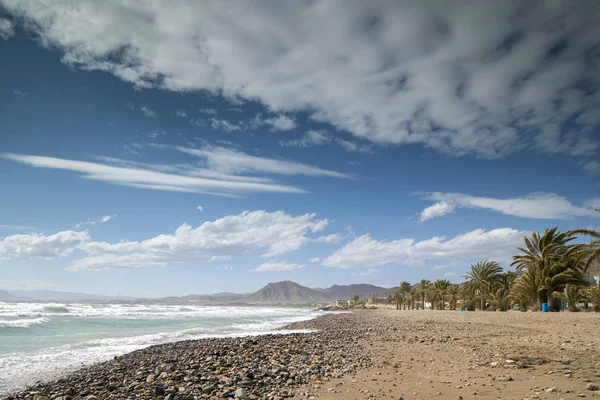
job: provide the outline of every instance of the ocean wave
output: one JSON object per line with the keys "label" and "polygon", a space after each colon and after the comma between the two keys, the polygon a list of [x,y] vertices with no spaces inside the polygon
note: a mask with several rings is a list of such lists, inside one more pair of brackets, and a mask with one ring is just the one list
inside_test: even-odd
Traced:
{"label": "ocean wave", "polygon": [[42,317],[40,318],[27,319],[7,320],[0,320],[0,328],[27,328],[35,325],[42,324],[48,322],[47,318]]}
{"label": "ocean wave", "polygon": [[67,306],[63,305],[49,305],[45,307],[43,307],[43,311],[49,313],[69,313],[69,309]]}

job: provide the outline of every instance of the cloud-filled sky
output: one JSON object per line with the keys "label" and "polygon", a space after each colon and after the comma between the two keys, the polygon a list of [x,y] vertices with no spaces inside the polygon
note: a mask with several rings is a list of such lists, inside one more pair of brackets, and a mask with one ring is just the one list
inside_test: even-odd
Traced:
{"label": "cloud-filled sky", "polygon": [[222,291],[251,292],[269,282],[288,279],[313,287],[363,282],[387,286],[406,280],[447,278],[456,282],[472,262],[489,257],[506,266],[524,234],[554,225],[564,229],[599,225],[600,188],[600,14],[594,1],[510,1],[346,2],[335,0],[282,2],[264,0],[228,6],[219,1],[182,1],[176,8],[162,1],[78,1],[0,0],[0,73],[3,78],[0,87],[0,289],[47,288],[140,296],[159,296]]}

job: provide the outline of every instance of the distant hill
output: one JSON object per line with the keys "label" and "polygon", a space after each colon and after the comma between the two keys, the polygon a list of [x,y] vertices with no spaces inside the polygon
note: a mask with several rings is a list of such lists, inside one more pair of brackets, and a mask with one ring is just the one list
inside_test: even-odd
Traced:
{"label": "distant hill", "polygon": [[86,301],[127,301],[134,300],[137,298],[126,296],[109,296],[70,292],[65,292],[46,290],[35,290],[33,291],[11,291],[10,295],[14,296],[13,300],[44,301],[57,301],[61,302]]}
{"label": "distant hill", "polygon": [[227,292],[223,292],[207,295],[189,295],[178,297],[173,296],[169,297],[166,297],[160,300],[169,302],[176,301],[197,301],[216,302],[223,303],[240,302],[244,302],[248,294],[239,294]]}
{"label": "distant hill", "polygon": [[369,297],[376,294],[380,294],[384,292],[388,292],[389,289],[368,284],[352,284],[350,285],[334,285],[328,288],[319,290],[324,294],[331,300],[344,299],[349,299],[357,295],[362,298]]}
{"label": "distant hill", "polygon": [[16,298],[16,297],[5,291],[0,290],[0,301],[5,300],[15,300]]}
{"label": "distant hill", "polygon": [[324,293],[320,291],[303,286],[291,281],[281,281],[283,282],[270,283],[258,291],[245,298],[246,302],[255,303],[297,303],[311,303],[326,302],[331,299]]}

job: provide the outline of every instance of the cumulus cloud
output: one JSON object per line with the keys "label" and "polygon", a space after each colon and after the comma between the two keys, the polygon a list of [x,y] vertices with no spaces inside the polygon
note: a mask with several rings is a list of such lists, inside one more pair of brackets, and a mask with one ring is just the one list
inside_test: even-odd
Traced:
{"label": "cumulus cloud", "polygon": [[145,116],[152,118],[156,118],[156,112],[153,110],[152,110],[145,106],[142,106],[141,109]]}
{"label": "cumulus cloud", "polygon": [[420,217],[421,221],[425,221],[451,213],[460,207],[467,208],[493,210],[508,215],[526,218],[541,219],[569,219],[577,217],[600,217],[588,203],[581,206],[575,205],[565,197],[550,193],[533,193],[523,197],[502,199],[483,197],[478,197],[457,193],[446,193],[439,192],[430,194],[427,199],[439,202],[423,210]]}
{"label": "cumulus cloud", "polygon": [[89,219],[85,221],[80,222],[75,225],[75,228],[79,229],[80,228],[87,225],[93,225],[105,223],[109,221],[114,217],[107,214],[99,219],[93,220]]}
{"label": "cumulus cloud", "polygon": [[203,211],[203,206],[199,205],[198,207],[197,205],[197,209],[201,212]]}
{"label": "cumulus cloud", "polygon": [[5,18],[0,18],[0,38],[7,40],[11,37],[14,36],[14,30],[13,25],[11,21]]}
{"label": "cumulus cloud", "polygon": [[40,35],[41,44],[62,50],[62,62],[78,69],[106,71],[140,88],[156,88],[181,92],[201,90],[222,94],[233,100],[257,100],[273,112],[308,111],[314,121],[326,123],[377,143],[420,144],[455,155],[472,153],[484,157],[498,157],[529,147],[550,153],[561,152],[577,156],[595,154],[599,145],[594,133],[600,121],[600,92],[588,90],[600,82],[598,43],[600,19],[595,0],[560,2],[502,1],[491,7],[487,2],[455,1],[399,2],[395,1],[349,2],[338,0],[287,3],[262,1],[246,3],[233,9],[216,2],[188,2],[176,8],[165,2],[99,2],[91,0],[61,2],[50,8],[38,0],[0,0],[6,11],[25,21],[24,26]]}
{"label": "cumulus cloud", "polygon": [[[194,193],[200,193],[225,196],[234,196],[242,193],[272,192],[287,193],[305,193],[302,189],[286,185],[271,183],[263,178],[253,177],[236,177],[211,170],[178,166],[152,166],[145,164],[105,158],[105,163],[88,162],[40,156],[12,154],[2,153],[0,157],[35,167],[75,171],[79,173],[84,178],[137,188],[155,190]],[[303,164],[288,162],[293,166],[315,174],[323,170]],[[109,165],[113,162],[120,166]],[[255,157],[258,163],[261,158]],[[330,171],[330,176],[336,174]],[[326,175],[323,171],[320,175]]]}
{"label": "cumulus cloud", "polygon": [[252,271],[257,272],[271,272],[275,271],[279,272],[284,271],[289,271],[297,269],[305,268],[307,265],[302,265],[290,263],[278,262],[268,262],[270,263],[265,263],[261,265]]}
{"label": "cumulus cloud", "polygon": [[90,240],[89,232],[85,231],[79,232],[69,230],[50,235],[46,235],[38,233],[17,234],[0,238],[0,261],[4,261],[14,259],[20,260],[25,259],[33,259],[37,258],[48,259],[67,256],[71,254],[82,244]]}
{"label": "cumulus cloud", "polygon": [[201,149],[197,149],[175,146],[175,150],[204,159],[208,166],[213,169],[228,173],[236,174],[245,172],[254,173],[260,172],[265,173],[285,175],[299,175],[322,176],[341,178],[350,178],[348,175],[341,173],[293,161],[275,159],[254,156],[240,151],[216,146],[206,146]]}
{"label": "cumulus cloud", "polygon": [[298,250],[312,240],[311,236],[323,230],[328,224],[327,219],[317,219],[315,214],[308,214],[293,216],[281,211],[272,212],[260,211],[245,211],[236,215],[229,215],[214,221],[206,222],[195,228],[184,223],[173,234],[163,234],[141,241],[121,241],[115,243],[92,241],[88,232],[63,231],[49,236],[35,233],[8,236],[0,240],[0,261],[41,258],[49,259],[71,255],[76,249],[88,254],[70,264],[70,270],[94,270],[110,268],[138,268],[164,266],[176,263],[210,261],[250,255],[259,255],[263,257],[273,257]]}
{"label": "cumulus cloud", "polygon": [[271,257],[297,250],[310,241],[309,235],[323,230],[328,224],[328,220],[317,220],[315,214],[292,216],[281,211],[271,213],[264,211],[244,212],[240,214],[227,216],[211,222],[206,222],[195,229],[186,224],[179,227],[174,234],[164,234],[142,241],[122,241],[117,243],[97,242],[86,242],[79,247],[90,255],[77,261],[69,268],[76,270],[115,268],[138,268],[168,265],[174,263],[208,261],[242,256],[259,252],[262,257]]}
{"label": "cumulus cloud", "polygon": [[488,231],[481,229],[458,235],[448,240],[444,237],[434,237],[428,240],[418,241],[409,238],[390,241],[377,241],[368,234],[362,235],[335,252],[323,261],[324,266],[346,269],[351,268],[371,268],[389,264],[393,264],[413,266],[422,266],[426,260],[436,260],[461,261],[480,259],[490,259],[509,263],[517,245],[521,245],[523,238],[528,232],[507,228],[501,228]]}

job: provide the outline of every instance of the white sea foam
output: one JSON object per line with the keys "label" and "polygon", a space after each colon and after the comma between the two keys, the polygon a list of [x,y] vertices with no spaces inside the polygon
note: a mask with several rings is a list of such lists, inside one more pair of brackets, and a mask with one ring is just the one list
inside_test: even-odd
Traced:
{"label": "white sea foam", "polygon": [[[177,341],[213,337],[234,337],[274,333],[275,329],[293,322],[310,319],[323,314],[305,309],[233,306],[213,306],[145,304],[7,303],[0,303],[0,396],[34,383],[60,377],[79,368],[139,349],[153,345]],[[13,349],[8,341],[12,339],[17,350]],[[277,331],[279,335],[293,331]],[[49,332],[44,336],[44,330]]]}
{"label": "white sea foam", "polygon": [[42,317],[38,318],[34,318],[20,319],[10,320],[0,319],[0,328],[27,328],[35,325],[42,324],[49,321],[47,320],[49,319]]}

